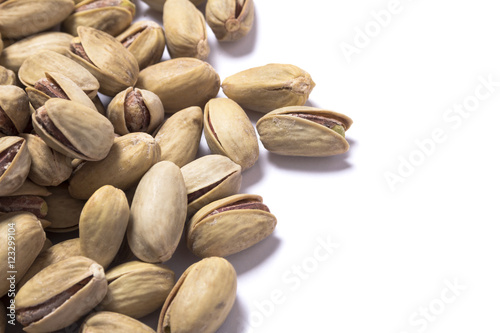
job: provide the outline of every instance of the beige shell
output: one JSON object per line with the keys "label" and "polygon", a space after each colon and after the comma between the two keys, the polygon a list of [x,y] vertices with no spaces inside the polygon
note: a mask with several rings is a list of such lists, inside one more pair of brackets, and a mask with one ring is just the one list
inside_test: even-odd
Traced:
{"label": "beige shell", "polygon": [[85,203],[84,201],[76,199],[70,196],[68,190],[68,184],[65,182],[56,187],[49,187],[48,189],[52,194],[45,199],[49,208],[48,214],[45,218],[51,222],[51,224],[47,231],[56,232],[66,232],[78,229],[79,218]]}
{"label": "beige shell", "polygon": [[[16,150],[15,155],[11,154],[12,157],[8,160],[2,160],[0,164],[0,196],[8,195],[20,188],[27,177],[30,169],[31,159],[26,142],[23,138],[15,136],[7,136],[5,137],[0,137],[0,154],[4,154],[8,150]],[[15,147],[19,146],[19,148]]]}
{"label": "beige shell", "polygon": [[69,190],[72,196],[79,199],[88,199],[96,190],[104,185],[112,185],[124,191],[139,181],[149,168],[159,160],[161,154],[160,148],[153,138],[149,134],[143,133],[131,133],[115,139],[115,141],[107,157],[101,161],[95,162],[86,162],[75,171],[69,182]]}
{"label": "beige shell", "polygon": [[137,188],[131,205],[129,225],[127,232],[128,243],[133,253],[140,259],[147,262],[157,263],[164,262],[170,259],[178,245],[183,231],[187,209],[187,195],[183,177],[178,166],[168,161],[161,161],[154,165],[142,178]]}
{"label": "beige shell", "polygon": [[193,58],[178,58],[165,61],[149,67],[141,71],[138,78],[136,86],[139,88],[148,90],[156,94],[161,100],[166,113],[173,113],[191,106],[198,106],[203,107],[207,101],[216,96],[220,87],[220,78],[211,65],[206,62]]}
{"label": "beige shell", "polygon": [[0,86],[5,85],[16,85],[17,83],[17,77],[15,73],[13,71],[2,66],[0,66]]}
{"label": "beige shell", "polygon": [[[18,282],[22,279],[41,250],[45,242],[46,236],[41,224],[37,217],[30,213],[23,212],[19,213],[10,213],[0,216],[0,297],[9,292],[10,293],[10,283],[12,281],[7,279],[15,275],[14,283]],[[18,290],[15,287],[14,293]],[[9,298],[13,297],[12,293]],[[15,257],[14,261],[11,260]]]}
{"label": "beige shell", "polygon": [[343,136],[331,129],[327,127],[312,121],[289,115],[290,114],[305,114],[316,115],[336,120],[340,122],[344,125],[345,130],[349,129],[352,123],[350,118],[342,114],[332,111],[317,108],[302,106],[280,108],[267,114],[258,121],[256,126],[262,142],[266,149],[276,154],[296,156],[311,156],[315,157],[328,156],[344,153],[349,150],[349,144]]}
{"label": "beige shell", "polygon": [[193,333],[197,332],[214,333],[223,324],[235,301],[237,288],[236,273],[232,265],[225,258],[211,257],[202,260],[190,266],[180,277],[166,301],[162,309],[159,319],[157,333]]}
{"label": "beige shell", "polygon": [[207,23],[210,27],[219,41],[233,41],[238,40],[247,35],[253,26],[254,18],[254,5],[253,0],[208,0],[206,7],[206,19]]}
{"label": "beige shell", "polygon": [[254,128],[250,120],[244,110],[235,102],[226,98],[216,98],[211,100],[206,104],[204,114],[204,134],[208,145],[212,153],[227,156],[234,162],[238,164],[245,170],[254,165],[257,161],[259,154],[259,149],[257,136]]}
{"label": "beige shell", "polygon": [[196,156],[200,142],[203,128],[203,113],[200,107],[188,107],[172,115],[159,129],[154,138],[161,148],[161,160],[167,160],[172,162],[181,167],[194,160]]}
{"label": "beige shell", "polygon": [[139,321],[128,316],[117,313],[105,311],[100,311],[102,312],[93,313],[85,319],[80,328],[79,333],[110,333],[114,332],[131,333],[155,333],[154,330]]}
{"label": "beige shell", "polygon": [[108,282],[108,291],[106,296],[96,309],[100,310],[109,311],[120,313],[135,318],[140,318],[145,316],[158,309],[162,306],[173,287],[175,282],[174,272],[164,265],[147,263],[136,261],[132,261],[112,268],[106,274],[106,278]]}
{"label": "beige shell", "polygon": [[309,97],[309,95],[315,85],[308,73],[296,66],[285,64],[269,64],[264,66],[252,68],[238,73],[228,77],[223,81],[222,86],[225,95],[236,102],[241,106],[256,111],[266,113],[280,107],[300,105],[304,105]]}
{"label": "beige shell", "polygon": [[[93,260],[80,256],[65,259],[45,268],[28,281],[19,291],[15,299],[18,321],[28,325],[23,328],[27,332],[51,332],[65,327],[71,324],[87,313],[103,299],[107,291],[107,285],[103,268]],[[68,295],[64,293],[87,278],[91,279]],[[34,316],[25,312],[33,307],[39,307],[39,311],[35,312]],[[64,303],[52,305],[60,300],[56,296],[65,298]]]}
{"label": "beige shell", "polygon": [[106,269],[113,260],[123,242],[129,219],[129,207],[125,193],[121,190],[109,185],[105,185],[96,191],[89,199],[86,203],[81,213],[79,225],[80,247],[83,255],[94,260]]}
{"label": "beige shell", "polygon": [[51,195],[51,192],[48,191],[46,187],[38,185],[32,182],[28,179],[26,179],[21,187],[14,192],[11,193],[10,196],[32,195],[45,197]]}
{"label": "beige shell", "polygon": [[[29,99],[24,90],[16,86],[10,85],[2,85],[0,88],[0,109],[2,109],[13,124],[18,132],[24,131],[28,124],[30,119],[30,114]],[[11,135],[17,135],[18,133],[11,133]],[[0,126],[0,132],[2,130]]]}

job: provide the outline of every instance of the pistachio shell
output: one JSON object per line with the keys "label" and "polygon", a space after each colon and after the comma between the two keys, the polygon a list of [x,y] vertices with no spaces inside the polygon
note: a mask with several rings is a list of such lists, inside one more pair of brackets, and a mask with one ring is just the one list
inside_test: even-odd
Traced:
{"label": "pistachio shell", "polygon": [[[24,90],[16,86],[10,85],[0,85],[0,108],[7,116],[17,132],[22,132],[28,124],[30,117],[29,99]],[[2,123],[0,120],[0,132],[6,131],[2,127]],[[3,132],[7,135],[16,135],[19,133],[13,133]]]}
{"label": "pistachio shell", "polygon": [[206,21],[216,36],[219,41],[234,41],[242,38],[250,31],[253,25],[254,17],[254,5],[253,0],[208,0],[206,8]]}
{"label": "pistachio shell", "polygon": [[28,175],[30,169],[31,159],[26,142],[23,138],[14,136],[7,136],[5,137],[0,137],[0,196],[9,195],[21,187]]}
{"label": "pistachio shell", "polygon": [[16,74],[12,71],[2,66],[0,66],[0,86],[3,85],[16,85],[17,83],[17,79]]}
{"label": "pistachio shell", "polygon": [[46,219],[50,221],[51,224],[47,231],[56,232],[66,232],[74,230],[78,228],[79,218],[85,202],[74,198],[69,195],[67,182],[55,187],[49,187],[48,190],[53,194],[46,198],[49,209]]}
{"label": "pistachio shell", "polygon": [[0,34],[0,56],[3,50],[4,46],[4,44],[2,38],[1,31]]}
{"label": "pistachio shell", "polygon": [[41,196],[45,197],[51,195],[51,193],[43,186],[38,185],[32,182],[28,179],[26,179],[22,186],[14,192],[11,193],[10,196],[31,195]]}
{"label": "pistachio shell", "polygon": [[142,323],[128,316],[112,312],[103,311],[89,315],[82,324],[78,333],[108,333],[112,332],[133,333],[155,333],[154,330]]}

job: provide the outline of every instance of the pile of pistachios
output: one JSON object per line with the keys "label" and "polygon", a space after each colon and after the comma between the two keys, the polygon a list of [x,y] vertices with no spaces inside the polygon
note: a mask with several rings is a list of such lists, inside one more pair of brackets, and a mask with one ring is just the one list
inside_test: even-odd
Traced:
{"label": "pile of pistachios", "polygon": [[[0,333],[15,320],[28,332],[53,332],[75,324],[81,332],[155,332],[137,320],[161,308],[157,333],[213,333],[223,324],[235,301],[237,273],[225,257],[252,247],[270,235],[276,227],[277,220],[258,194],[239,194],[243,172],[255,165],[259,156],[259,138],[268,152],[292,156],[329,156],[344,153],[350,148],[344,133],[353,123],[349,117],[333,111],[304,106],[315,84],[307,72],[290,64],[270,64],[245,70],[221,80],[214,68],[205,61],[210,51],[207,35],[207,24],[219,41],[243,43],[254,22],[254,5],[252,0],[181,0],[143,0],[154,10],[163,11],[163,27],[152,21],[134,21],[135,5],[129,0],[0,0],[0,295],[4,303],[0,308]],[[193,264],[177,279],[165,263],[174,255],[184,233],[187,248],[201,260]],[[65,240],[53,245],[49,239],[51,233],[65,233],[77,230],[80,237]],[[197,158],[202,133],[212,154]],[[255,128],[247,114],[249,110],[263,113]],[[101,100],[104,94],[112,100],[105,106]],[[171,59],[161,61],[166,47]],[[217,98],[221,87],[227,98]]]}

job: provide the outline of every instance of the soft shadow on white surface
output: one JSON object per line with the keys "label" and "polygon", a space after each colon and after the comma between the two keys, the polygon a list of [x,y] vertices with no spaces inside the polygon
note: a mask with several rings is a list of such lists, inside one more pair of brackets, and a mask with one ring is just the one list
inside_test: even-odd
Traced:
{"label": "soft shadow on white surface", "polygon": [[238,296],[237,296],[234,304],[228,316],[223,324],[217,331],[217,333],[240,333],[245,331],[245,328],[243,324],[245,322],[247,315],[244,310]]}
{"label": "soft shadow on white surface", "polygon": [[279,248],[281,241],[282,240],[278,238],[273,234],[268,237],[259,243],[250,248],[245,250],[241,252],[230,256],[226,258],[234,267],[238,275],[239,276],[243,274],[257,266],[261,264],[269,257]]}
{"label": "soft shadow on white surface", "polygon": [[247,193],[248,189],[253,185],[257,184],[262,178],[264,174],[264,172],[262,169],[261,162],[259,159],[252,167],[248,169],[243,171],[242,176],[242,182],[241,187],[239,193]]}

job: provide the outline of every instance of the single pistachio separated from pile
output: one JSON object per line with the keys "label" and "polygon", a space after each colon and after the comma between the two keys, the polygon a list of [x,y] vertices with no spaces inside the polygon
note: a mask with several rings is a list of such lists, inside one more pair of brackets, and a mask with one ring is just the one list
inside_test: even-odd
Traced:
{"label": "single pistachio separated from pile", "polygon": [[85,201],[76,199],[70,196],[67,183],[65,182],[56,187],[49,187],[48,189],[52,194],[45,198],[48,206],[48,213],[46,217],[51,223],[51,224],[47,231],[62,233],[72,231],[78,229],[78,226],[80,215],[85,204]]}
{"label": "single pistachio separated from pile", "polygon": [[5,196],[11,194],[22,186],[28,175],[30,169],[31,159],[25,139],[15,136],[7,136],[5,137],[0,137],[0,196]]}
{"label": "single pistachio separated from pile", "polygon": [[80,328],[79,333],[102,333],[119,332],[142,333],[155,333],[155,331],[148,326],[135,319],[125,315],[113,312],[105,311],[101,311],[99,312],[93,313],[85,319]]}
{"label": "single pistachio separated from pile", "polygon": [[17,77],[15,73],[13,71],[6,68],[2,66],[0,66],[0,86],[7,85],[16,85],[17,83]]}
{"label": "single pistachio separated from pile", "polygon": [[206,7],[206,19],[207,23],[210,27],[219,41],[233,41],[238,40],[247,35],[253,26],[254,18],[254,5],[253,0],[208,0]]}
{"label": "single pistachio separated from pile", "polygon": [[25,130],[30,120],[30,113],[29,100],[24,90],[16,86],[10,85],[3,86],[0,86],[0,136],[4,135],[7,136],[13,136],[17,135]]}

